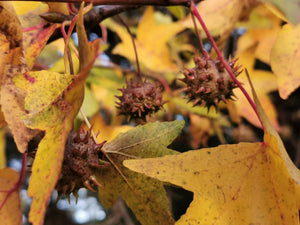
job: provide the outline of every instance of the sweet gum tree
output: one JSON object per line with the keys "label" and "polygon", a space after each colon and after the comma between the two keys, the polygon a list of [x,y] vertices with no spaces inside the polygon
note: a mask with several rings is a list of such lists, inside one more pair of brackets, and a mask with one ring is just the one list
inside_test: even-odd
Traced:
{"label": "sweet gum tree", "polygon": [[[24,179],[28,157],[33,157],[27,193],[32,199],[28,220],[35,225],[43,224],[48,202],[53,191],[58,191],[58,201],[61,196],[78,199],[79,188],[87,188],[98,193],[99,200],[104,207],[110,208],[119,197],[123,198],[141,224],[151,225],[156,224],[299,224],[300,188],[300,172],[289,157],[278,133],[281,129],[277,119],[277,111],[269,96],[270,92],[277,91],[282,99],[287,99],[300,86],[300,32],[299,1],[273,1],[235,0],[227,1],[149,0],[117,1],[99,0],[83,3],[74,0],[61,2],[0,2],[0,98],[1,110],[0,119],[2,144],[0,159],[0,216],[2,224],[22,224],[21,202],[19,192]],[[177,221],[173,219],[164,185],[174,185],[193,192],[193,199],[186,212]],[[7,166],[4,152],[5,134],[11,134],[23,159],[21,172],[17,172]],[[231,142],[225,138],[227,130],[243,126],[245,119],[264,134],[254,141],[240,142],[242,136],[236,135]],[[244,31],[233,49],[228,47],[228,40],[232,33]],[[183,127],[189,138],[181,139],[179,151],[172,150],[172,143],[178,136],[182,137]],[[212,148],[207,140],[213,136],[218,137],[220,145]],[[255,65],[258,60],[270,69],[264,70]],[[29,144],[33,139],[39,144],[32,149]],[[177,120],[179,114],[186,120]]]}

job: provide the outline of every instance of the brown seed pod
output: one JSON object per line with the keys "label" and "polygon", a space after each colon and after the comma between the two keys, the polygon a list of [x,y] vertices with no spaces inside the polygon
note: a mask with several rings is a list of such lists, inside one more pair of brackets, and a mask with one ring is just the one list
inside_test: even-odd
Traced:
{"label": "brown seed pod", "polygon": [[[183,79],[179,79],[186,84],[186,87],[182,89],[186,95],[189,101],[193,101],[193,105],[196,106],[196,105],[205,106],[209,109],[212,106],[218,107],[219,102],[222,100],[226,103],[226,99],[231,99],[233,95],[233,89],[237,87],[237,86],[231,77],[225,69],[224,66],[219,59],[212,59],[204,56],[200,56],[195,58],[194,57],[195,67],[191,69],[185,69],[183,73],[185,77]],[[229,62],[228,63],[236,77],[241,73],[239,66],[235,66],[237,59]]]}
{"label": "brown seed pod", "polygon": [[85,187],[90,190],[95,191],[92,186],[100,186],[94,175],[99,168],[103,168],[103,164],[100,164],[99,157],[101,153],[101,149],[105,142],[100,144],[96,144],[94,140],[91,136],[91,129],[85,132],[82,125],[77,132],[71,131],[67,139],[61,173],[58,181],[56,187],[58,194],[57,201],[61,196],[62,194],[66,195],[70,202],[70,195],[72,192],[75,197],[77,202],[78,196],[77,192],[80,188]]}
{"label": "brown seed pod", "polygon": [[120,89],[118,89],[122,92],[122,96],[116,96],[120,101],[117,106],[120,115],[126,115],[130,117],[130,119],[135,118],[140,118],[145,120],[146,116],[158,111],[163,108],[163,104],[165,103],[162,98],[162,90],[158,83],[150,83],[147,78],[143,81],[132,79],[126,82],[128,87]]}

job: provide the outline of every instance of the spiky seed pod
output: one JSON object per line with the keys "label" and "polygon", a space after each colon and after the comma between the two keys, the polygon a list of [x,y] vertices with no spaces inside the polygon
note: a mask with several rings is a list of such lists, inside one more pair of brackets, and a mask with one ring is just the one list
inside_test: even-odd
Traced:
{"label": "spiky seed pod", "polygon": [[126,81],[128,87],[120,89],[118,89],[122,92],[122,96],[115,96],[121,101],[116,103],[118,104],[117,108],[120,115],[126,115],[130,117],[130,119],[135,118],[140,118],[145,120],[146,116],[158,111],[163,108],[164,103],[162,96],[162,90],[158,83],[150,83],[147,78],[143,81],[138,80],[134,79],[129,80],[131,81]]}
{"label": "spiky seed pod", "polygon": [[[181,90],[185,92],[185,93],[189,101],[193,101],[193,105],[196,106],[196,105],[205,106],[209,109],[212,106],[218,107],[218,105],[221,100],[225,102],[233,96],[233,89],[237,87],[237,86],[231,77],[225,69],[224,66],[219,59],[215,59],[208,58],[204,56],[200,56],[195,58],[194,57],[195,67],[191,69],[185,69],[183,73],[185,77],[181,79],[187,86]],[[228,62],[228,64],[231,68],[236,77],[241,73],[239,66],[235,66],[237,59]]]}
{"label": "spiky seed pod", "polygon": [[57,201],[61,196],[62,194],[66,195],[70,202],[70,195],[72,192],[75,197],[77,202],[78,197],[77,193],[80,188],[85,187],[93,191],[95,191],[92,186],[100,186],[94,175],[100,167],[104,167],[100,163],[99,156],[101,153],[101,149],[105,142],[100,144],[96,144],[94,140],[91,136],[91,129],[85,132],[82,125],[77,132],[72,131],[69,133],[65,148],[64,157],[61,173],[58,181],[56,187],[58,194]]}

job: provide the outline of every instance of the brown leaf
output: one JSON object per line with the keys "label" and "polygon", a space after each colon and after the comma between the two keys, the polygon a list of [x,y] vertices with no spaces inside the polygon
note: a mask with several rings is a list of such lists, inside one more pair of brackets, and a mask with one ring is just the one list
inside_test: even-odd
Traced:
{"label": "brown leaf", "polygon": [[13,78],[16,74],[27,72],[27,67],[23,51],[22,34],[21,25],[16,14],[15,13],[13,8],[9,2],[1,2],[0,5],[1,10],[0,15],[1,20],[0,25],[0,72],[0,76],[2,80],[1,93],[1,97],[0,102],[5,119],[12,132],[19,151],[24,153],[27,149],[27,144],[35,134],[35,132],[25,126],[21,118],[21,116],[26,114],[24,107],[24,100],[27,93],[23,90],[18,88],[14,85]]}

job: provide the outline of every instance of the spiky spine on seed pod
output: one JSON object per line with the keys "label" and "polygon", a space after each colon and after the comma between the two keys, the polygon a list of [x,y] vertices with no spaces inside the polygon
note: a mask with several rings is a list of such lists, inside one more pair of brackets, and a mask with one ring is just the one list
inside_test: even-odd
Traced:
{"label": "spiky spine on seed pod", "polygon": [[71,192],[76,198],[76,203],[78,198],[78,190],[83,187],[87,188],[92,191],[95,191],[92,186],[100,186],[94,175],[99,168],[103,168],[103,164],[100,164],[100,160],[99,156],[101,153],[101,149],[105,142],[100,144],[96,144],[94,140],[91,136],[91,128],[85,132],[82,125],[77,132],[71,131],[68,136],[65,149],[63,162],[60,176],[58,181],[56,187],[55,187],[58,193],[57,201],[58,201],[62,194],[66,195],[70,203],[70,196]]}
{"label": "spiky spine on seed pod", "polygon": [[158,83],[154,82],[155,83],[151,83],[146,77],[143,82],[142,79],[134,79],[134,78],[129,81],[126,81],[127,85],[125,88],[119,89],[123,94],[120,96],[115,96],[121,101],[116,103],[118,104],[117,108],[120,115],[125,115],[130,117],[130,119],[135,118],[139,118],[145,120],[146,116],[158,111],[158,110],[163,109],[163,105],[165,102],[162,98],[162,89]]}
{"label": "spiky spine on seed pod", "polygon": [[[186,69],[183,71],[184,79],[179,79],[187,85],[182,90],[186,95],[189,101],[193,101],[194,106],[198,105],[205,106],[209,109],[212,105],[217,109],[218,105],[221,100],[226,103],[227,99],[231,99],[233,95],[233,89],[238,87],[229,74],[225,69],[223,63],[218,59],[213,59],[208,56],[200,56],[194,58],[195,67],[191,69]],[[235,76],[237,76],[241,73],[240,66],[235,66],[237,59],[233,60],[229,60],[228,64],[231,68]]]}

